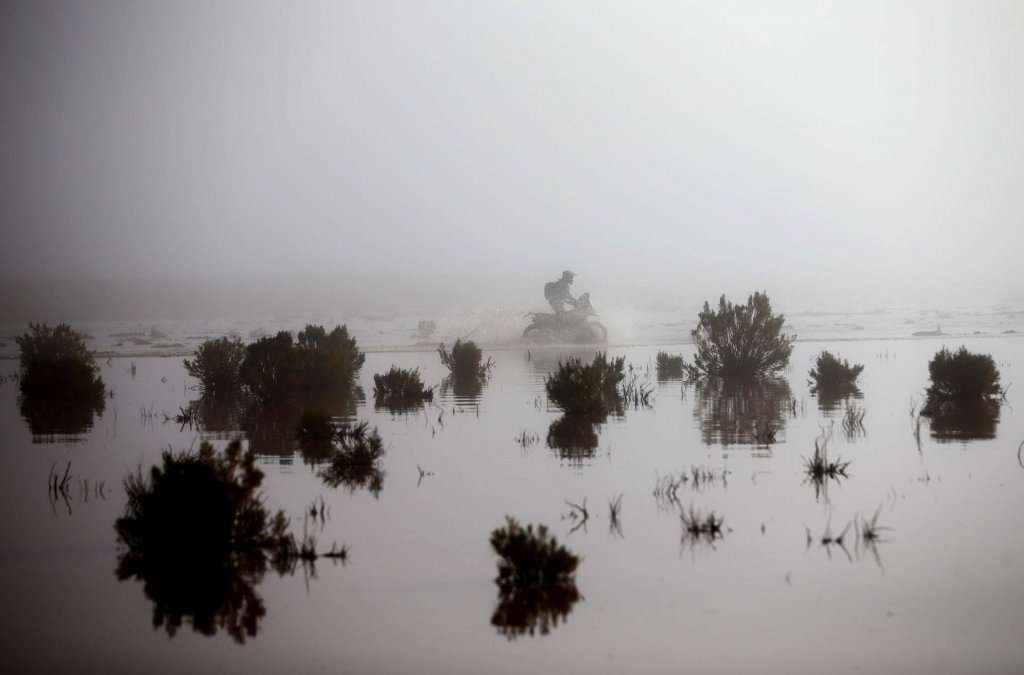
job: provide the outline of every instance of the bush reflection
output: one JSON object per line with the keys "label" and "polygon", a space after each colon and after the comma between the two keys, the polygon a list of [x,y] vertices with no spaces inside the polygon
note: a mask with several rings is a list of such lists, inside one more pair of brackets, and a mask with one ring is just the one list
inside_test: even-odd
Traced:
{"label": "bush reflection", "polygon": [[791,392],[788,382],[783,378],[762,378],[735,380],[709,378],[695,383],[696,396],[694,415],[700,427],[703,443],[708,444],[771,444],[781,440],[781,433],[785,428],[786,413],[793,408]]}

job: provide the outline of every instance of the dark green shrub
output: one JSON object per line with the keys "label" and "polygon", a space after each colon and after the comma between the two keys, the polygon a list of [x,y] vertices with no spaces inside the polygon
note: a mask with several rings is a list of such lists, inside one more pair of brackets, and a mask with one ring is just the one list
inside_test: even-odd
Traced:
{"label": "dark green shrub", "polygon": [[266,609],[254,589],[271,563],[289,552],[293,539],[286,533],[287,521],[282,511],[271,517],[257,494],[263,475],[255,466],[254,452],[241,453],[241,443],[236,440],[220,455],[206,442],[196,454],[163,453],[163,467],[153,467],[147,477],[140,471],[124,480],[128,499],[123,516],[114,523],[121,547],[116,575],[122,580],[134,578],[143,581],[146,595],[155,603],[153,623],[173,636],[187,617],[195,630],[208,636],[225,629],[238,643],[255,635]]}
{"label": "dark green shrub", "polygon": [[199,380],[199,388],[205,395],[222,396],[237,392],[240,387],[239,371],[247,350],[238,337],[222,337],[204,341],[195,351],[193,360],[184,359],[184,367],[189,375]]}
{"label": "dark green shrub", "polygon": [[691,333],[696,349],[694,365],[686,367],[692,377],[751,377],[774,373],[787,366],[795,336],[781,335],[785,316],[772,314],[769,298],[763,293],[756,293],[749,297],[746,305],[734,305],[726,300],[724,294],[720,299],[718,311],[713,311],[706,301],[697,326]]}
{"label": "dark green shrub", "polygon": [[257,492],[264,474],[255,466],[256,455],[251,451],[242,454],[240,440],[229,444],[221,456],[211,444],[204,442],[196,454],[163,452],[163,467],[153,467],[147,477],[140,471],[124,480],[128,499],[125,515],[117,520],[115,527],[120,541],[128,547],[127,555],[135,557],[153,555],[187,558],[212,555],[221,556],[233,549],[250,548],[274,548],[285,535],[286,521],[282,511],[271,518]]}
{"label": "dark green shrub", "polygon": [[945,403],[963,403],[997,400],[1002,394],[1000,383],[1000,374],[992,357],[988,355],[971,353],[963,346],[954,354],[944,347],[933,358],[929,364],[931,383],[926,393],[927,402],[922,414],[928,415],[939,405]]}
{"label": "dark green shrub", "polygon": [[563,411],[569,414],[588,415],[602,414],[615,407],[615,401],[618,397],[617,387],[624,377],[624,357],[615,358],[609,361],[604,352],[598,352],[591,364],[583,364],[579,358],[571,358],[564,362],[560,362],[557,371],[546,378],[545,386],[549,399]]}
{"label": "dark green shrub", "polygon": [[855,388],[858,375],[863,371],[864,366],[859,364],[851,366],[847,360],[840,360],[827,351],[822,351],[817,358],[815,365],[809,372],[810,379],[808,383],[813,383],[814,387],[818,389],[830,388],[834,390]]}
{"label": "dark green shrub", "polygon": [[356,348],[356,339],[349,337],[346,326],[337,326],[329,335],[322,326],[307,325],[298,335],[297,341],[293,341],[290,333],[283,331],[272,337],[264,337],[246,347],[246,354],[239,371],[240,380],[254,399],[263,404],[279,402],[299,395],[350,388],[366,356]]}
{"label": "dark green shrub", "polygon": [[439,346],[438,351],[443,365],[457,378],[484,377],[493,366],[492,360],[488,359],[487,363],[482,363],[482,352],[472,340],[464,343],[458,338],[450,352],[445,347],[444,342]]}
{"label": "dark green shrub", "polygon": [[535,529],[531,524],[524,529],[513,517],[506,516],[506,525],[493,531],[490,538],[491,547],[499,557],[498,566],[499,575],[496,581],[499,585],[520,587],[553,585],[572,582],[580,559],[558,543],[556,539],[548,534],[547,528],[542,525]]}
{"label": "dark green shrub", "polygon": [[422,402],[432,400],[433,396],[433,388],[425,388],[417,369],[403,369],[393,366],[387,373],[374,375],[374,390],[375,404],[396,411],[401,411],[420,406]]}
{"label": "dark green shrub", "polygon": [[684,358],[680,355],[670,355],[663,351],[658,351],[656,358],[656,368],[657,376],[659,380],[674,378],[682,378],[684,374]]}
{"label": "dark green shrub", "polygon": [[365,361],[365,355],[358,350],[355,338],[349,336],[346,326],[337,326],[328,334],[322,326],[308,325],[297,336],[297,349],[299,353],[299,363],[303,373],[301,385],[304,391],[335,388],[341,386],[350,386]]}
{"label": "dark green shrub", "polygon": [[20,392],[25,397],[45,399],[53,403],[77,401],[82,402],[102,400],[105,392],[105,387],[91,353],[87,349],[82,335],[70,328],[67,324],[62,323],[51,329],[45,324],[29,324],[29,332],[15,338],[20,350]]}
{"label": "dark green shrub", "polygon": [[299,363],[298,353],[294,346],[291,334],[286,331],[281,331],[276,336],[261,338],[246,347],[246,354],[240,367],[239,376],[242,383],[250,395],[259,403],[266,404],[284,400],[296,394],[303,379]]}

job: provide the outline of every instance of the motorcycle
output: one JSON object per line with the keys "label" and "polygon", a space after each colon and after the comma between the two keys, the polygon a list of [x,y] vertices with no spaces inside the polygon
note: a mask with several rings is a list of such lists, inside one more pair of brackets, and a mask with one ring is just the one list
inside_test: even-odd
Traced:
{"label": "motorcycle", "polygon": [[602,324],[594,319],[598,314],[591,304],[589,292],[582,294],[577,300],[574,308],[561,314],[547,313],[530,313],[533,322],[523,330],[523,337],[536,340],[544,340],[577,343],[605,342],[607,338],[607,330]]}

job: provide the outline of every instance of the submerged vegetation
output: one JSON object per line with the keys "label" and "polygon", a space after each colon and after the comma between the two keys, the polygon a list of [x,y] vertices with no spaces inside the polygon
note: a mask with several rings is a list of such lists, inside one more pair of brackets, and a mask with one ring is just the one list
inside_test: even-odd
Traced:
{"label": "submerged vegetation", "polygon": [[657,378],[661,380],[682,378],[685,373],[685,363],[682,355],[670,355],[663,351],[659,351],[656,356],[656,366]]}
{"label": "submerged vegetation", "polygon": [[90,401],[103,398],[105,387],[92,355],[86,347],[83,336],[62,322],[52,329],[45,324],[29,324],[29,332],[15,338],[20,350],[19,363],[21,369],[19,381],[20,392],[24,397],[45,398],[51,401]]}
{"label": "submerged vegetation", "polygon": [[520,635],[533,634],[538,630],[543,635],[567,617],[580,595],[575,583],[575,573],[580,559],[550,536],[545,526],[523,528],[514,518],[506,515],[506,525],[493,531],[490,538],[491,547],[499,557],[498,576],[495,581],[499,588],[498,605],[492,616],[491,623],[510,640]]}
{"label": "submerged vegetation", "polygon": [[773,315],[768,297],[765,293],[754,293],[744,305],[734,305],[721,296],[718,311],[712,310],[706,301],[699,315],[699,324],[691,333],[696,350],[694,364],[685,367],[692,378],[720,377],[753,377],[773,374],[786,366],[793,348],[794,336],[782,335],[781,330],[785,322],[784,315]]}
{"label": "submerged vegetation", "polygon": [[499,557],[497,583],[502,586],[515,586],[520,587],[552,585],[573,582],[579,559],[549,534],[546,526],[540,525],[535,530],[532,524],[524,528],[512,516],[506,516],[506,525],[493,531],[490,538],[491,547]]}
{"label": "submerged vegetation", "polygon": [[961,347],[955,354],[943,347],[929,363],[931,383],[926,392],[926,398],[921,414],[931,419],[931,433],[938,439],[955,439],[962,440],[994,437],[1004,391],[1000,384],[1000,374],[991,355],[971,353],[966,347]]}
{"label": "submerged vegetation", "polygon": [[625,376],[624,367],[625,357],[614,358],[609,361],[604,352],[598,352],[590,364],[584,364],[579,358],[571,358],[564,362],[559,362],[558,370],[546,378],[545,387],[550,400],[565,413],[572,415],[601,415],[607,413],[609,409],[617,406],[618,386]]}
{"label": "submerged vegetation", "polygon": [[405,411],[420,406],[425,401],[433,400],[433,388],[426,388],[420,377],[418,368],[410,369],[404,369],[392,366],[390,370],[383,374],[374,374],[374,392],[375,404],[396,412]]}
{"label": "submerged vegetation", "polygon": [[246,349],[239,337],[223,337],[204,341],[195,351],[193,360],[184,359],[184,366],[187,373],[199,381],[198,389],[205,394],[215,396],[229,395],[238,391],[240,386],[239,373],[241,365],[246,355]]}
{"label": "submerged vegetation", "polygon": [[940,405],[985,402],[983,401],[998,402],[1003,393],[1000,383],[1000,374],[991,356],[969,352],[965,346],[954,353],[943,347],[928,364],[931,383],[926,393],[926,403],[922,413],[930,416]]}
{"label": "submerged vegetation", "polygon": [[30,324],[28,332],[15,338],[20,350],[19,365],[20,413],[28,423],[34,438],[55,434],[77,434],[91,428],[95,416],[104,411],[106,389],[92,355],[86,347],[83,336],[62,322],[52,329],[45,324]]}
{"label": "submerged vegetation", "polygon": [[482,362],[482,350],[472,341],[463,342],[458,338],[450,351],[446,349],[444,343],[439,344],[438,351],[442,364],[448,369],[454,378],[481,378],[486,376],[494,364],[490,358],[486,362]]}
{"label": "submerged vegetation", "polygon": [[841,360],[826,350],[818,355],[814,366],[809,372],[810,379],[808,383],[813,383],[812,392],[817,389],[828,389],[839,390],[855,388],[857,379],[864,368],[862,364],[850,365],[846,359]]}
{"label": "submerged vegetation", "polygon": [[346,326],[336,326],[329,334],[322,326],[307,325],[294,342],[289,332],[282,331],[273,337],[264,337],[246,347],[246,354],[240,366],[239,379],[252,398],[264,404],[278,402],[295,395],[350,388],[365,359],[365,355],[357,349],[355,338],[350,337]]}

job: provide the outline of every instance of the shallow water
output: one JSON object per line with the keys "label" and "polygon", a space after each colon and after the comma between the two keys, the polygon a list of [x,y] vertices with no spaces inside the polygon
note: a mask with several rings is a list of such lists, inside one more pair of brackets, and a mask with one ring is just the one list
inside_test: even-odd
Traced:
{"label": "shallow water", "polygon": [[[927,384],[927,361],[943,344],[993,354],[1006,385],[1021,380],[1024,339],[1010,337],[800,342],[784,381],[758,391],[719,391],[655,379],[654,356],[659,349],[689,355],[690,346],[658,340],[610,349],[656,388],[652,408],[629,408],[590,429],[566,428],[544,395],[543,378],[572,352],[554,348],[484,350],[498,364],[478,396],[439,387],[434,403],[399,416],[376,408],[372,398],[332,403],[332,413],[378,427],[387,447],[381,491],[327,487],[293,443],[294,412],[250,418],[209,412],[203,432],[163,419],[197,397],[178,357],[126,357],[100,361],[103,379],[114,393],[88,431],[53,436],[32,431],[19,410],[16,382],[0,383],[0,417],[5,546],[0,554],[0,645],[13,672],[267,672],[296,671],[445,673],[600,672],[1017,672],[1023,664],[1024,533],[1016,522],[1024,491],[1018,446],[1024,439],[1024,414],[1014,409],[1015,386],[986,439],[936,438],[925,422],[916,440],[912,412]],[[194,447],[206,437],[221,445],[241,433],[260,450],[267,506],[285,509],[300,533],[309,504],[322,497],[329,512],[323,521],[305,522],[324,549],[344,542],[352,552],[346,565],[327,561],[280,576],[270,571],[252,586],[266,610],[242,645],[222,630],[202,636],[186,622],[173,637],[153,624],[154,606],[138,581],[117,581],[114,521],[124,510],[123,476],[158,461],[162,450]],[[489,535],[509,514],[526,523],[545,523],[582,561],[577,574],[578,602],[564,603],[551,630],[493,623],[500,599]],[[866,365],[856,406],[866,411],[862,429],[843,429],[843,404],[824,411],[806,385],[806,373],[821,348]],[[435,352],[392,348],[368,354],[359,379],[363,392],[372,392],[372,377],[394,365],[419,368],[427,384],[440,384],[445,373]],[[850,462],[847,478],[817,490],[804,476],[803,463],[821,434],[830,434],[829,455]],[[725,531],[714,541],[685,537],[678,511],[692,507],[724,516]],[[698,490],[690,482],[679,487],[677,503],[654,494],[660,480],[696,465],[717,476]],[[823,535],[838,535],[853,518],[869,519],[877,512],[884,540],[871,546],[849,530],[842,544],[822,545]],[[69,461],[73,476],[69,499],[51,502],[45,486],[50,468],[62,472]],[[622,494],[621,533],[610,528],[608,500]],[[582,528],[567,503],[585,501],[591,517]],[[762,444],[751,437],[770,419],[776,441]],[[12,374],[17,363],[6,360],[0,370]]]}

